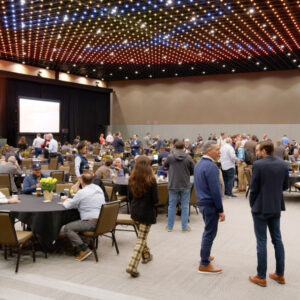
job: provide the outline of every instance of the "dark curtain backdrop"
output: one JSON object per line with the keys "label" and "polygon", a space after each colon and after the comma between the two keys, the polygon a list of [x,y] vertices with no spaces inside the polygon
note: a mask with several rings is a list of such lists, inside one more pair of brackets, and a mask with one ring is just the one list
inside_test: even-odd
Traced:
{"label": "dark curtain backdrop", "polygon": [[[7,84],[7,120],[8,124],[7,133],[8,143],[12,145],[16,145],[19,134],[19,111],[18,96],[30,97],[53,100],[59,100],[61,104],[60,107],[60,130],[67,129],[69,133],[61,133],[55,137],[62,141],[68,140],[72,142],[76,135],[80,135],[82,139],[86,139],[93,142],[97,141],[100,133],[104,133],[106,127],[110,121],[110,93],[101,91],[97,92],[84,89],[48,84],[39,83],[14,79],[8,79]],[[35,135],[27,136],[30,142]]]}

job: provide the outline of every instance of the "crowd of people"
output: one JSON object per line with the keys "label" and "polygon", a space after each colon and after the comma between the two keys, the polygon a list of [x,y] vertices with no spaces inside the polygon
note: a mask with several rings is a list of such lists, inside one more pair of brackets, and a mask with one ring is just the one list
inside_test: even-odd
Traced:
{"label": "crowd of people", "polygon": [[[129,198],[131,202],[131,216],[138,229],[138,236],[136,245],[126,271],[133,277],[139,277],[138,262],[147,263],[154,259],[147,244],[147,238],[152,224],[156,222],[155,205],[158,201],[156,178],[161,176],[167,178],[169,195],[167,231],[172,232],[175,220],[176,208],[180,203],[182,232],[189,232],[192,228],[188,225],[189,215],[189,207],[192,185],[190,178],[194,174],[194,187],[205,225],[201,246],[199,273],[216,274],[223,272],[210,263],[215,259],[211,255],[211,249],[216,236],[219,222],[226,221],[222,201],[223,193],[221,187],[220,172],[224,182],[226,198],[236,197],[236,193],[245,193],[247,185],[245,170],[246,166],[252,173],[250,200],[257,243],[258,266],[257,275],[248,277],[250,281],[266,287],[266,229],[269,228],[276,253],[276,272],[270,274],[270,278],[284,284],[284,251],[280,231],[280,212],[285,209],[282,193],[288,186],[288,165],[300,162],[298,145],[295,140],[291,140],[285,135],[274,144],[265,134],[260,141],[256,135],[242,134],[228,135],[222,132],[218,138],[214,134],[210,134],[208,141],[204,141],[200,133],[193,144],[189,139],[174,139],[164,140],[159,134],[153,140],[148,132],[141,141],[136,134],[129,140],[124,141],[120,132],[114,134],[108,133],[105,139],[102,133],[97,144],[86,141],[81,141],[79,135],[75,138],[72,145],[67,142],[61,145],[54,139],[52,134],[45,134],[43,139],[38,133],[32,144],[33,155],[38,157],[43,153],[45,158],[58,157],[59,164],[63,164],[63,152],[73,152],[77,180],[72,187],[75,193],[74,198],[66,200],[63,205],[68,209],[77,208],[80,214],[80,220],[68,224],[63,228],[73,246],[78,248],[77,260],[85,260],[92,252],[80,237],[79,232],[95,230],[101,206],[109,200],[102,180],[111,179],[117,176],[127,176],[129,180]],[[18,143],[18,152],[7,146],[4,153],[5,159],[0,166],[0,173],[10,173],[13,192],[19,192],[13,184],[15,176],[21,174],[19,163],[22,159],[22,154],[29,148],[23,136]],[[22,188],[23,193],[31,193],[41,187],[40,179],[44,177],[40,162],[31,165],[32,172],[25,177]],[[87,152],[93,152],[95,147],[113,154],[94,173],[86,156]],[[238,179],[238,189],[233,192],[235,173]],[[157,176],[153,173],[152,163],[158,165]]]}

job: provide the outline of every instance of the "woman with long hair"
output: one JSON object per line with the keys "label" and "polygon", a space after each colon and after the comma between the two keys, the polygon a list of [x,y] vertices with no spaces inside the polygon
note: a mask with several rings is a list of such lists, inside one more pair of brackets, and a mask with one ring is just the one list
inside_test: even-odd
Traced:
{"label": "woman with long hair", "polygon": [[156,180],[150,164],[150,159],[146,156],[139,156],[136,160],[133,170],[129,179],[129,197],[131,200],[131,217],[135,222],[136,226],[138,229],[138,238],[130,261],[125,271],[133,277],[138,277],[140,273],[136,270],[142,257],[142,263],[147,264],[153,257],[147,245],[147,237],[151,227],[151,225],[156,223],[156,214],[155,205],[158,201],[157,186]]}
{"label": "woman with long hair", "polygon": [[18,147],[22,152],[22,150],[26,150],[28,147],[27,143],[26,142],[26,138],[25,136],[21,136],[18,142]]}

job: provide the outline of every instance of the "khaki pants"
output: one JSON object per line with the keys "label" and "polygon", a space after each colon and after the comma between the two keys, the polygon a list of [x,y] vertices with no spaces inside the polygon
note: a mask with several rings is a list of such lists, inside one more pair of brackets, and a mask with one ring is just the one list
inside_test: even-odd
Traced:
{"label": "khaki pants", "polygon": [[136,222],[135,222],[138,229],[138,236],[135,248],[134,249],[133,254],[129,263],[127,269],[133,272],[137,272],[137,267],[142,257],[144,259],[142,260],[148,259],[150,256],[150,250],[147,246],[146,240],[151,227],[151,224],[144,224]]}
{"label": "khaki pants", "polygon": [[238,188],[240,191],[244,190],[242,191],[246,190],[247,185],[247,181],[245,173],[244,168],[248,166],[247,165],[245,162],[241,162],[243,163],[238,164]]}

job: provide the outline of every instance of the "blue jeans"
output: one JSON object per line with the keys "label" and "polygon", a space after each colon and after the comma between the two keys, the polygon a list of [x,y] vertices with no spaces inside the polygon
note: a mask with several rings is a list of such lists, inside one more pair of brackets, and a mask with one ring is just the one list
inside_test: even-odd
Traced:
{"label": "blue jeans", "polygon": [[38,157],[41,153],[42,155],[42,148],[35,148],[35,155],[34,153],[35,157]]}
{"label": "blue jeans", "polygon": [[254,224],[254,229],[256,237],[257,247],[257,259],[258,263],[257,268],[257,275],[261,278],[266,278],[267,262],[267,227],[269,230],[270,234],[273,245],[274,245],[276,262],[276,274],[280,276],[284,276],[285,255],[284,248],[281,237],[280,226],[280,214],[271,214],[265,215],[252,213]]}
{"label": "blue jeans", "polygon": [[181,215],[182,231],[188,228],[189,205],[190,199],[190,195],[191,189],[169,189],[169,196],[168,217],[168,228],[173,228],[174,224],[176,211],[176,207],[178,203],[178,200],[181,204]]}
{"label": "blue jeans", "polygon": [[226,170],[222,170],[223,179],[224,181],[225,191],[225,195],[232,195],[232,191],[234,180],[234,168],[233,168]]}
{"label": "blue jeans", "polygon": [[213,206],[199,206],[199,209],[202,214],[205,225],[205,226],[202,238],[200,254],[201,260],[200,264],[204,266],[207,266],[210,262],[209,258],[211,251],[212,245],[217,233],[218,228],[219,216],[217,209]]}
{"label": "blue jeans", "polygon": [[148,156],[150,151],[150,149],[145,149],[145,155]]}

